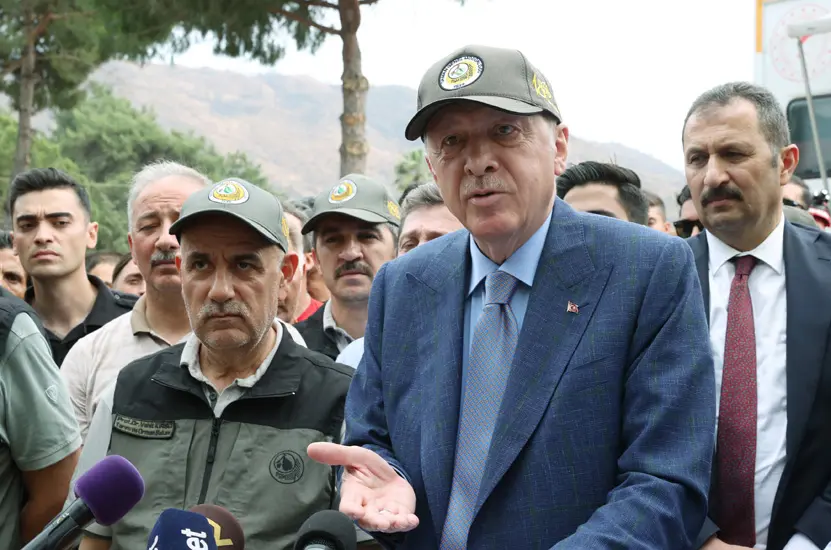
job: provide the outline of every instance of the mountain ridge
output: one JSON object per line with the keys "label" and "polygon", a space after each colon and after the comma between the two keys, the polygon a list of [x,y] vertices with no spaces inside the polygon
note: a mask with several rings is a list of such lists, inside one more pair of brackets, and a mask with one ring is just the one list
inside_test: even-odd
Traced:
{"label": "mountain ridge", "polygon": [[[91,80],[111,87],[116,95],[126,98],[135,106],[152,109],[163,128],[190,131],[207,139],[222,153],[242,151],[260,165],[274,187],[294,196],[314,194],[332,185],[339,177],[340,115],[343,106],[340,87],[321,82],[310,76],[285,75],[273,72],[250,75],[223,70],[156,64],[141,65],[118,61],[105,64],[92,74]],[[404,139],[403,132],[416,102],[416,90],[403,86],[375,86],[370,88],[367,99],[367,138],[371,146],[366,174],[392,184],[394,167],[402,155],[422,146]],[[645,188],[664,198],[670,211],[674,211],[674,196],[683,186],[684,174],[658,159],[623,144],[593,142],[571,135],[569,161],[574,163],[589,160],[616,162],[637,172]],[[36,128],[48,131],[51,126],[50,114],[42,113],[35,119]]]}

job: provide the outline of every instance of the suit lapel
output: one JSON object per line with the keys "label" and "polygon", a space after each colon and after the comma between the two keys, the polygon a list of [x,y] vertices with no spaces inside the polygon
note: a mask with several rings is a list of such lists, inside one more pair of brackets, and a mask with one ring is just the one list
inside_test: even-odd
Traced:
{"label": "suit lapel", "polygon": [[[548,234],[538,267],[524,320],[507,387],[493,437],[491,449],[474,514],[476,514],[526,444],[542,419],[570,359],[588,324],[611,271],[605,268],[598,269],[593,265],[585,240],[583,223],[578,215],[564,202],[557,200]],[[579,307],[579,313],[571,313],[567,309],[570,302]]]}
{"label": "suit lapel", "polygon": [[450,497],[459,417],[465,301],[469,268],[468,231],[460,231],[448,237],[448,243],[427,266],[422,274],[406,274],[422,284],[422,292],[410,298],[421,304],[417,309],[423,317],[421,326],[431,328],[421,335],[419,349],[427,350],[423,362],[427,371],[422,374],[429,385],[424,390],[420,453],[423,482],[437,537],[441,536]]}
{"label": "suit lapel", "polygon": [[[695,257],[696,268],[702,292],[708,326],[710,323],[710,300],[709,277],[709,250],[705,232],[702,232],[698,235],[685,240],[691,248]],[[711,468],[711,481],[710,485],[711,501],[716,502],[712,492],[718,481],[716,477],[717,468]],[[714,449],[713,459],[715,462],[717,450]]]}
{"label": "suit lapel", "polygon": [[813,244],[820,233],[800,233],[790,224],[785,224],[784,251],[786,271],[787,321],[787,343],[786,358],[787,380],[787,412],[788,416],[787,447],[788,456],[794,456],[799,448],[814,400],[821,370],[831,315],[828,293],[823,291],[831,280],[831,263],[828,258],[818,258],[817,249]]}
{"label": "suit lapel", "polygon": [[691,248],[694,254],[697,271],[702,291],[707,319],[708,325],[710,320],[710,300],[709,277],[709,262],[708,247],[705,233],[703,232],[694,237],[685,240]]}
{"label": "suit lapel", "polygon": [[795,460],[805,434],[805,430],[814,403],[823,365],[827,335],[831,324],[831,299],[825,289],[831,279],[831,254],[816,245],[815,241],[820,237],[820,232],[801,230],[786,222],[784,236],[784,252],[786,271],[787,319],[787,341],[786,360],[787,382],[787,461],[774,503],[774,519],[784,491],[795,466]]}

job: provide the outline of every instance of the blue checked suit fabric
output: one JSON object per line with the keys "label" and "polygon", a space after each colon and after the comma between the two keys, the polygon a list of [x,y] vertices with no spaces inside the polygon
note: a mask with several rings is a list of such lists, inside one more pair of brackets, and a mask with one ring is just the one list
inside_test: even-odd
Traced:
{"label": "blue checked suit fabric", "polygon": [[518,324],[509,303],[519,281],[507,272],[496,270],[485,278],[485,304],[472,336],[460,419],[452,485],[447,516],[444,527],[440,546],[440,550],[464,550],[467,545],[467,539],[497,417],[505,390],[518,340]]}

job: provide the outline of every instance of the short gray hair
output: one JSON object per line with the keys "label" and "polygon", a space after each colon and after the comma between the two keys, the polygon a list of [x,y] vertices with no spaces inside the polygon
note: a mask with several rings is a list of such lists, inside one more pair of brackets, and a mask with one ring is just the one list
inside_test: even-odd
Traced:
{"label": "short gray hair", "polygon": [[432,182],[427,182],[416,187],[408,193],[401,205],[401,216],[400,227],[403,227],[406,219],[409,214],[416,210],[429,207],[440,206],[445,204],[438,185]]}
{"label": "short gray hair", "polygon": [[[300,255],[311,251],[313,246],[311,233],[304,235],[300,232],[296,231],[292,225],[289,225],[289,237],[296,252]],[[290,201],[286,201],[283,205],[284,215],[291,215],[300,221],[301,229],[303,225],[308,222],[309,217],[304,208],[300,208]]]}
{"label": "short gray hair", "polygon": [[729,82],[715,87],[701,94],[693,103],[686,116],[682,130],[682,139],[688,122],[691,116],[712,106],[726,106],[733,100],[742,99],[752,103],[756,108],[759,126],[766,140],[770,145],[773,151],[777,152],[790,144],[790,134],[787,119],[780,104],[772,93],[767,89],[761,86],[747,82]]}
{"label": "short gray hair", "polygon": [[141,192],[149,185],[166,177],[177,176],[190,178],[200,183],[204,186],[208,186],[213,183],[208,177],[193,169],[184,165],[175,162],[160,160],[146,165],[138,172],[132,178],[129,189],[127,203],[128,227],[128,232],[132,231],[133,225],[133,210],[134,204]]}

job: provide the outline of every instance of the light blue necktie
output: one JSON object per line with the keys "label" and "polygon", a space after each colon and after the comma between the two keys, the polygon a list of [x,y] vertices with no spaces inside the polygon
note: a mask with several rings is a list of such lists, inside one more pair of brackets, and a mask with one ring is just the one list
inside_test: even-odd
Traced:
{"label": "light blue necktie", "polygon": [[495,271],[487,276],[485,282],[485,305],[473,333],[464,389],[464,398],[460,414],[453,480],[448,509],[440,546],[440,550],[465,550],[470,527],[498,414],[505,390],[518,338],[518,325],[509,303],[518,282],[513,276],[503,271]]}

